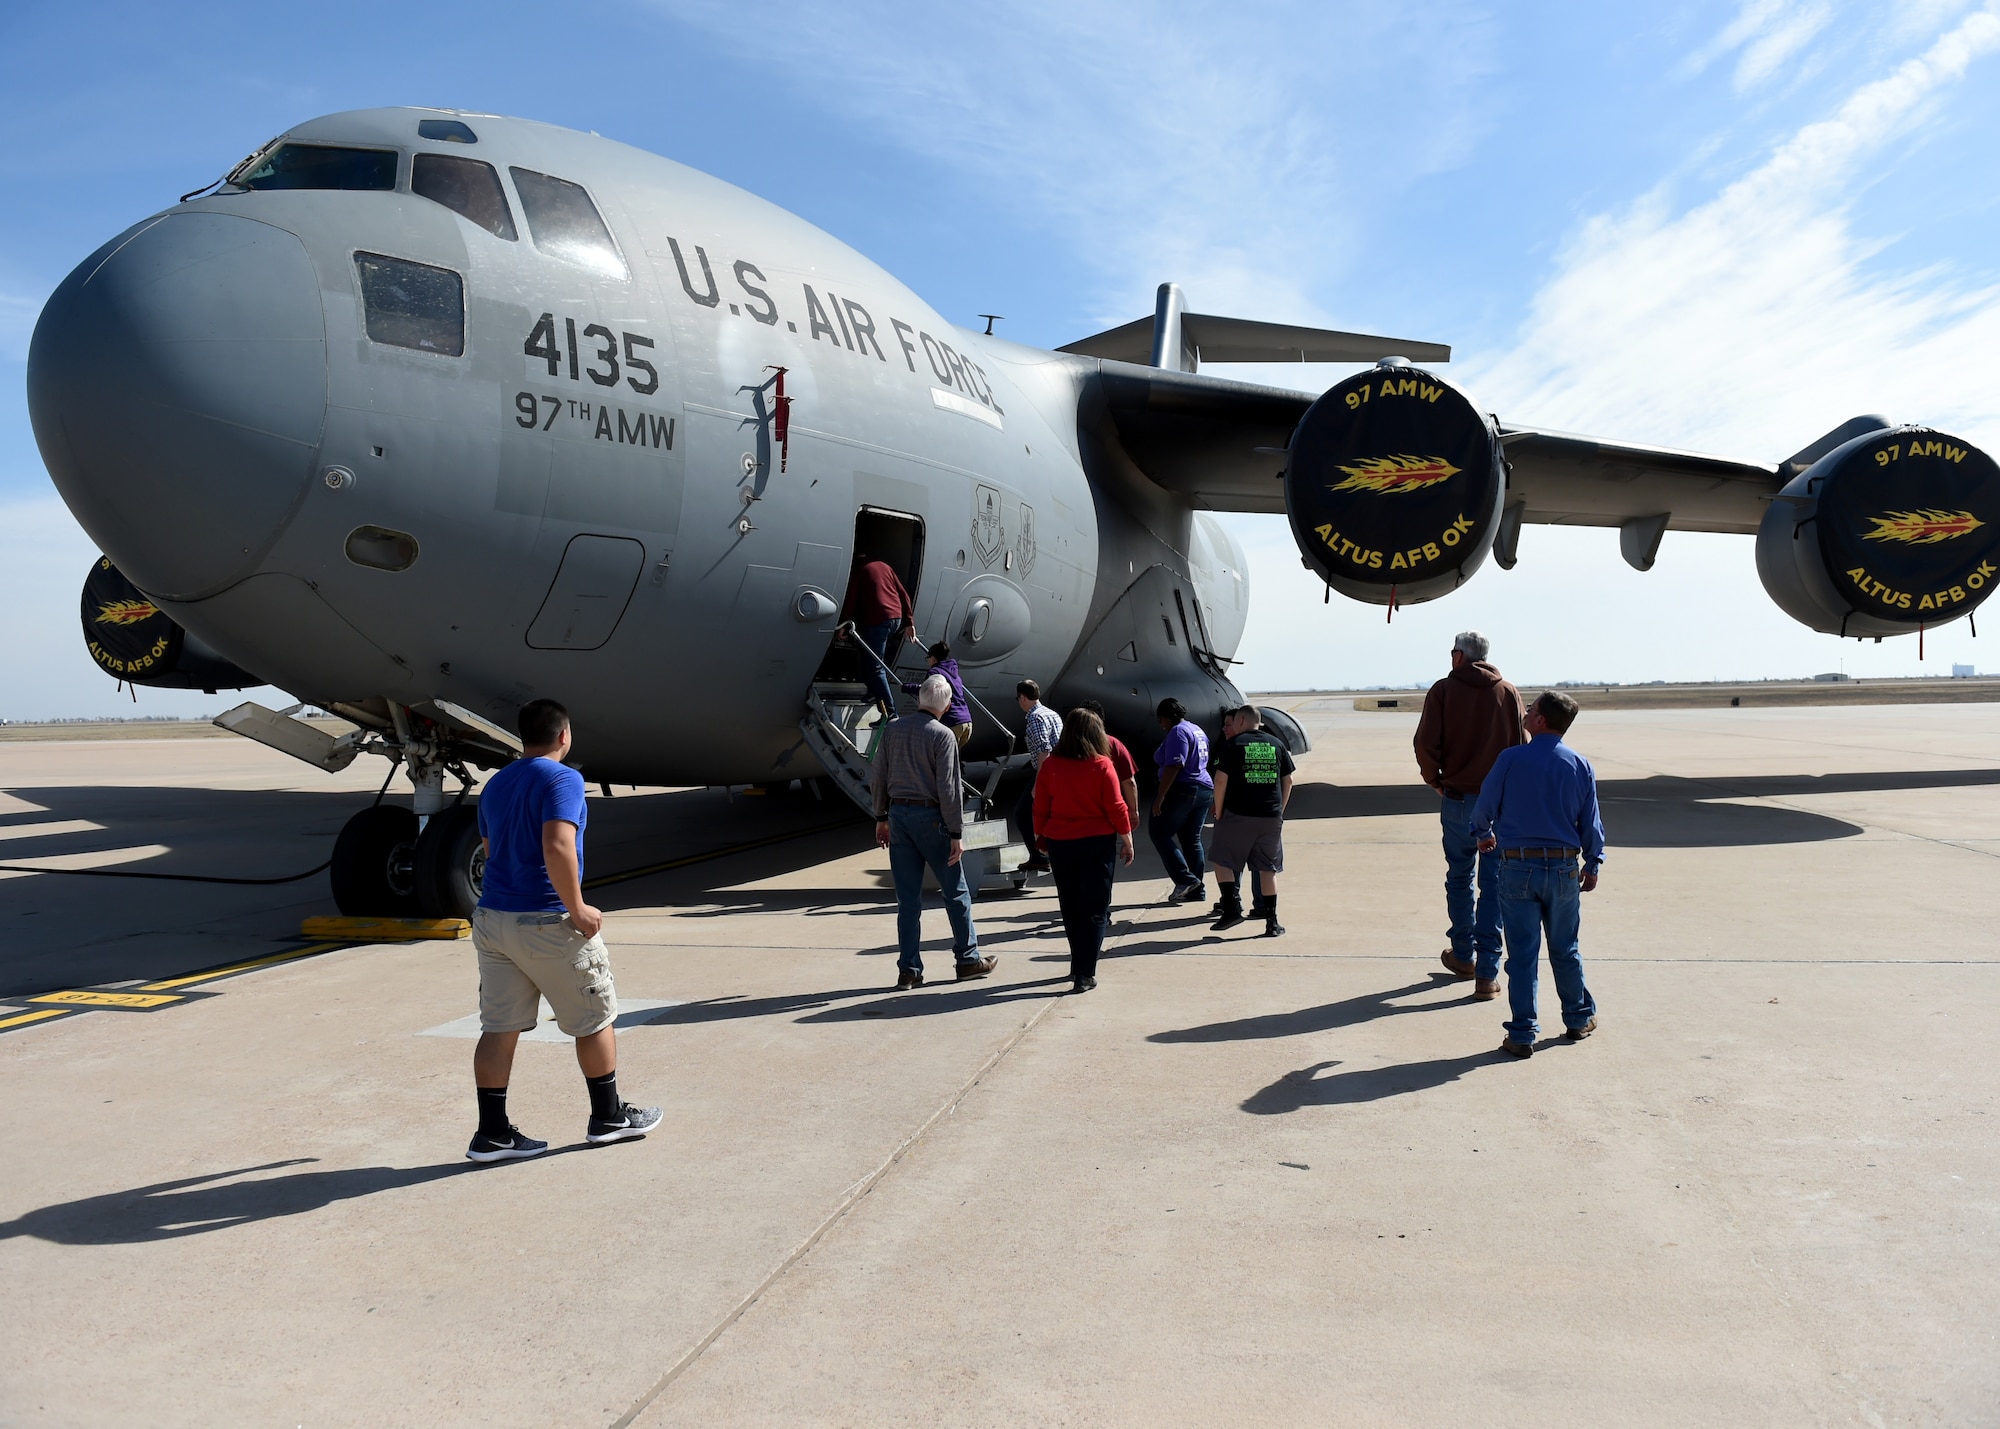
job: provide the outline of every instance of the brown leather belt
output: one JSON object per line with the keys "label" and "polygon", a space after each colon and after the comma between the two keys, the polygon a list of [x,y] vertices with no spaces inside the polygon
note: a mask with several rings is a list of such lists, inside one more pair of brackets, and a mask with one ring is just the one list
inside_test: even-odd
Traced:
{"label": "brown leather belt", "polygon": [[1581,850],[1577,848],[1518,848],[1502,850],[1502,857],[1512,859],[1573,859],[1580,855]]}

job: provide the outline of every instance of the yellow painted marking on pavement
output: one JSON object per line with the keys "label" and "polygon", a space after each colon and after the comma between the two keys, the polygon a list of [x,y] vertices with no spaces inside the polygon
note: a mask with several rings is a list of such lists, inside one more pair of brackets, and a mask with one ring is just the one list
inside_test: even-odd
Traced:
{"label": "yellow painted marking on pavement", "polygon": [[418,918],[315,916],[303,920],[300,935],[309,938],[336,938],[352,942],[397,942],[465,939],[472,934],[469,920],[454,918],[430,919]]}
{"label": "yellow painted marking on pavement", "polygon": [[27,1012],[12,1016],[0,1018],[0,1031],[8,1030],[48,1019],[64,1017],[71,1014],[72,1009],[63,1008]]}
{"label": "yellow painted marking on pavement", "polygon": [[145,984],[141,991],[162,991],[272,966],[335,950],[343,944],[324,943],[202,972]]}
{"label": "yellow painted marking on pavement", "polygon": [[24,1000],[34,1004],[58,1004],[88,1007],[114,1007],[138,1009],[150,1009],[184,1000],[173,994],[83,990],[68,990],[30,997]]}

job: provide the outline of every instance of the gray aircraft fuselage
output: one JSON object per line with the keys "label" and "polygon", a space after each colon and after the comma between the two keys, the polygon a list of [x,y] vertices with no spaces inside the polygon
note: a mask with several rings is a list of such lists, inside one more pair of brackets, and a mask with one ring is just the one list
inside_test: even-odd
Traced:
{"label": "gray aircraft fuselage", "polygon": [[[1032,349],[957,326],[847,246],[774,205],[671,161],[609,140],[532,122],[456,113],[477,143],[419,138],[444,111],[389,108],[329,116],[288,131],[286,142],[394,151],[395,188],[230,190],[185,202],[120,234],[64,281],[37,326],[30,386],[37,436],[61,495],[114,563],[190,632],[245,669],[313,703],[448,699],[508,728],[525,700],[550,695],[570,706],[590,778],[652,784],[755,782],[818,772],[797,731],[803,698],[832,640],[863,513],[864,529],[922,549],[914,593],[919,637],[952,642],[972,693],[1011,721],[1016,680],[1038,678],[1060,704],[1099,697],[1119,729],[1149,731],[1154,702],[1173,694],[1204,718],[1240,697],[1211,657],[1233,655],[1249,605],[1242,553],[1217,523],[1094,448],[1078,415],[1096,360]],[[482,160],[499,174],[510,211],[483,224],[411,190],[414,155]],[[520,190],[541,175],[583,188],[608,228],[613,248],[529,231]],[[463,283],[462,352],[423,338],[425,305],[452,273]],[[790,403],[788,441],[778,442],[777,367]],[[998,753],[1005,739],[982,721],[973,755]],[[365,283],[392,309],[364,308]]]}

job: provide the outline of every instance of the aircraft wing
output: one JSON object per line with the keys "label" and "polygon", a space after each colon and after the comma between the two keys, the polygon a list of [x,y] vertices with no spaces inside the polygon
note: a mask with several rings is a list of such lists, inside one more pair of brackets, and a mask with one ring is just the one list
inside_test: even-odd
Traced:
{"label": "aircraft wing", "polygon": [[[1106,414],[1125,452],[1150,480],[1208,510],[1283,513],[1282,473],[1291,432],[1316,397],[1309,394],[1115,361],[1102,361],[1097,380]],[[1771,499],[1802,463],[1765,464],[1503,423],[1499,427],[1510,468],[1508,504],[1525,503],[1522,519],[1529,523],[1616,526],[1632,519],[1668,515],[1667,529],[1755,534]]]}
{"label": "aircraft wing", "polygon": [[1672,449],[1607,441],[1592,437],[1503,424],[1500,428],[1509,471],[1508,505],[1526,501],[1522,519],[1527,523],[1612,526],[1637,518],[1669,514],[1667,529],[1755,534],[1771,500],[1792,474],[1775,464],[1760,464]]}
{"label": "aircraft wing", "polygon": [[1285,451],[1295,426],[1316,398],[1309,394],[1123,362],[1102,361],[1096,383],[1118,442],[1147,478],[1201,508],[1283,514]]}

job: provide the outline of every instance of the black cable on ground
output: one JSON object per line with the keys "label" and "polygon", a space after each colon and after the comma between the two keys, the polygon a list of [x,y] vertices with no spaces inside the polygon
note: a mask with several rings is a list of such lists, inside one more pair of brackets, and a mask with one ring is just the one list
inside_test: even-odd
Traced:
{"label": "black cable on ground", "polygon": [[[741,852],[749,851],[854,824],[850,817],[818,824],[803,829],[718,847],[703,852],[586,880],[583,887],[589,889],[620,883]],[[114,869],[72,869],[0,864],[0,872],[104,877],[243,886],[273,886],[303,881],[329,869],[332,858],[300,874],[274,878],[246,878],[149,872]]]}
{"label": "black cable on ground", "polygon": [[250,886],[280,885],[302,881],[327,870],[333,861],[329,858],[326,862],[303,873],[277,878],[243,878],[134,871],[114,869],[71,869],[0,864],[0,872],[78,876],[89,876]]}

